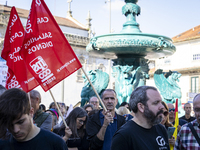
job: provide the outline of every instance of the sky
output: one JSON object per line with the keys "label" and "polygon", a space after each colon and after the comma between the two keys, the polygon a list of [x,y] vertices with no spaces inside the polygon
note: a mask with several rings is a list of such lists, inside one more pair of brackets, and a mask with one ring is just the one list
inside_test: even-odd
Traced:
{"label": "sky", "polygon": [[[137,18],[136,16],[136,20],[140,25],[140,29],[143,33],[147,33],[156,34],[167,36],[171,38],[196,26],[200,25],[200,20],[199,18],[200,14],[200,10],[199,8],[200,4],[200,0],[138,0],[138,4],[141,8],[141,13]],[[72,0],[71,6],[72,16],[77,20],[85,26],[87,22],[86,20],[89,10],[92,20],[91,22],[92,26],[92,32],[96,32],[96,35],[108,34],[109,30],[110,10],[110,0]],[[126,17],[122,13],[122,8],[125,4],[124,0],[111,0],[111,28],[114,33],[117,33],[121,31],[124,23],[126,22]],[[54,16],[66,17],[68,8],[67,0],[45,0],[45,2]],[[25,9],[29,10],[31,5],[32,0],[5,0],[0,0],[0,4],[6,4],[7,1],[7,5]]]}

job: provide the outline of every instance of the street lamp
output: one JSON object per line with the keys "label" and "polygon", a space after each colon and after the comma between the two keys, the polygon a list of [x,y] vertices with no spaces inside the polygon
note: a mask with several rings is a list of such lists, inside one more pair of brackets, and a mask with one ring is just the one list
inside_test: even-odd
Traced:
{"label": "street lamp", "polygon": [[105,3],[109,2],[110,3],[109,6],[109,33],[111,33],[111,0],[107,0],[106,2],[105,0]]}

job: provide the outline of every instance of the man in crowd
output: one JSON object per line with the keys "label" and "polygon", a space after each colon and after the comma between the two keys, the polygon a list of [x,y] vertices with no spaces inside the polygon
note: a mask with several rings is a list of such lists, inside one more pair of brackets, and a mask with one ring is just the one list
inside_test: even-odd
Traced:
{"label": "man in crowd", "polygon": [[42,150],[46,149],[51,150],[68,150],[66,143],[58,136],[53,133],[50,132],[39,128],[33,124],[33,115],[34,111],[31,107],[30,101],[27,94],[23,91],[20,89],[15,88],[5,91],[0,97],[0,139],[5,137],[6,136],[7,128],[11,134],[11,136],[9,140],[0,140],[0,149],[3,150]]}
{"label": "man in crowd", "polygon": [[200,137],[200,130],[199,126],[200,122],[200,94],[198,94],[194,97],[193,102],[193,107],[196,119],[196,120],[193,121],[182,126],[182,127],[178,134],[177,139],[175,143],[174,150],[184,150],[188,149],[193,150],[199,150],[200,148],[200,143],[197,142],[196,138],[191,130],[189,126],[189,123],[194,129],[194,134],[196,131],[197,137],[197,138]]}
{"label": "man in crowd", "polygon": [[33,115],[34,124],[43,129],[51,131],[52,125],[52,116],[48,113],[43,112],[40,108],[39,110],[39,106],[41,102],[41,97],[40,93],[36,90],[32,90],[31,92],[30,90],[31,106],[33,107],[34,111],[34,117]]}
{"label": "man in crowd", "polygon": [[90,98],[89,103],[90,104],[91,104],[95,107],[93,108],[99,110],[99,101],[97,97],[94,96]]}
{"label": "man in crowd", "polygon": [[86,131],[88,135],[88,139],[90,140],[90,150],[110,150],[111,142],[112,138],[114,134],[125,122],[125,118],[122,116],[116,114],[115,109],[116,104],[117,106],[118,101],[117,96],[115,91],[111,89],[107,89],[102,93],[101,97],[104,104],[107,110],[105,113],[105,110],[100,110],[96,113],[91,116],[90,117],[86,125]]}
{"label": "man in crowd", "polygon": [[194,118],[196,117],[192,117],[191,114],[191,104],[189,103],[185,103],[184,106],[185,115],[179,118],[184,120],[186,120],[184,121],[190,122],[196,119]]}
{"label": "man in crowd", "polygon": [[[171,122],[174,126],[175,120],[175,109],[173,104],[169,103],[166,105],[168,105],[169,111],[169,118],[170,124]],[[180,130],[181,126],[185,124],[186,123],[188,122],[182,119],[179,119],[179,121],[178,132]]]}
{"label": "man in crowd", "polygon": [[167,133],[165,127],[160,124],[158,123],[160,123],[162,119],[162,115],[164,106],[161,104],[162,100],[162,99],[159,93],[156,88],[149,86],[141,86],[137,88],[132,92],[129,102],[129,106],[131,110],[135,113],[135,115],[133,119],[129,121],[117,131],[112,140],[111,149],[112,150],[165,150],[169,150],[169,146]]}

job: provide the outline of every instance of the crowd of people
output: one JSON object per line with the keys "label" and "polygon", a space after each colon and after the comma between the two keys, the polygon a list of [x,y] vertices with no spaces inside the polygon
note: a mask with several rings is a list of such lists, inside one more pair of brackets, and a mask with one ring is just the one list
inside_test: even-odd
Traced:
{"label": "crowd of people", "polygon": [[194,97],[194,109],[195,117],[191,117],[191,104],[187,103],[184,105],[185,115],[179,118],[178,134],[177,138],[172,135],[169,136],[168,132],[169,128],[173,127],[175,122],[175,109],[173,104],[163,102],[160,94],[155,87],[147,86],[140,86],[133,91],[130,97],[129,103],[124,102],[116,109],[118,103],[117,94],[113,89],[105,89],[100,96],[102,101],[105,106],[106,110],[102,108],[97,97],[91,97],[88,104],[83,107],[78,107],[74,108],[66,106],[65,103],[58,102],[56,103],[52,102],[48,108],[45,105],[41,104],[42,100],[40,93],[36,90],[33,90],[27,93],[20,89],[15,88],[7,90],[2,86],[0,84],[0,150],[7,150],[72,150],[169,150],[171,145],[175,150],[196,149],[200,149],[198,137],[200,134],[200,130],[199,126],[200,122],[200,96],[199,94]]}

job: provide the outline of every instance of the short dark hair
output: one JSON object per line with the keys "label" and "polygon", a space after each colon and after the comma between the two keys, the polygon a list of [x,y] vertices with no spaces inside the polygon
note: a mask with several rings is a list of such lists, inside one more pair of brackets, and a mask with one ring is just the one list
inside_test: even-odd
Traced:
{"label": "short dark hair", "polygon": [[129,103],[129,107],[135,114],[138,110],[137,104],[140,103],[141,103],[146,106],[146,104],[148,100],[148,98],[146,92],[149,88],[150,89],[157,91],[158,90],[154,87],[150,86],[139,86],[141,87],[137,87],[132,93],[130,97]]}
{"label": "short dark hair", "polygon": [[122,102],[119,107],[124,106],[128,104],[128,105],[130,104],[126,102]]}
{"label": "short dark hair", "polygon": [[40,104],[39,107],[40,110],[46,111],[46,106],[44,104]]}
{"label": "short dark hair", "polygon": [[101,99],[102,99],[104,94],[106,91],[113,92],[115,93],[115,94],[117,98],[117,94],[116,94],[115,90],[111,89],[105,89],[101,94]]}
{"label": "short dark hair", "polygon": [[89,107],[91,107],[93,111],[94,108],[92,104],[88,104],[84,106],[83,107],[84,111],[85,110]]}
{"label": "short dark hair", "polygon": [[[84,134],[85,134],[84,130],[84,126],[86,125],[84,125],[77,131],[76,119],[79,118],[85,117],[86,116],[85,124],[87,121],[87,117],[88,117],[87,113],[84,109],[80,107],[77,107],[75,108],[71,111],[69,115],[65,120],[70,129],[71,129],[72,133],[72,137],[76,138],[77,137],[83,138]],[[65,128],[64,124],[63,124],[60,129],[61,129]]]}
{"label": "short dark hair", "polygon": [[184,104],[184,110],[185,108],[185,107],[188,103],[191,107],[191,104],[187,102],[187,103]]}
{"label": "short dark hair", "polygon": [[11,88],[13,89],[6,90],[0,97],[0,134],[0,138],[4,138],[5,136],[6,131],[12,127],[12,124],[14,120],[18,119],[24,114],[29,114],[31,108],[29,99],[27,93],[20,89],[16,88]]}

